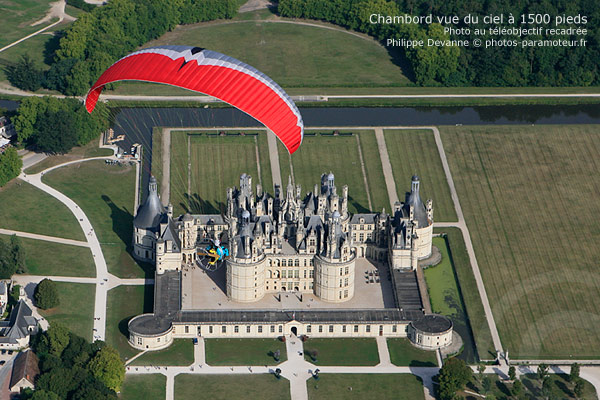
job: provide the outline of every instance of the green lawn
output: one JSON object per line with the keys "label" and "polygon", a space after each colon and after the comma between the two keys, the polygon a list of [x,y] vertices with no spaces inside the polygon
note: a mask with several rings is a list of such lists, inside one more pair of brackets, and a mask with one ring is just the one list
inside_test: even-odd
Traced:
{"label": "green lawn", "polygon": [[22,231],[33,233],[79,240],[85,240],[84,235],[76,219],[66,206],[50,195],[21,180],[15,179],[0,190],[0,204],[2,204],[2,217],[0,221],[0,228]]}
{"label": "green lawn", "polygon": [[68,196],[80,206],[90,220],[101,243],[109,272],[124,278],[152,276],[152,270],[149,265],[135,262],[129,253],[131,245],[135,184],[135,168],[131,166],[106,165],[102,160],[84,162],[67,166],[51,171],[44,176],[43,181]]}
{"label": "green lawn", "polygon": [[389,214],[390,210],[390,203],[385,182],[385,178],[383,173],[381,161],[374,131],[359,131],[354,133],[359,137],[367,180],[369,186],[373,209],[374,212],[380,212],[384,207]]}
{"label": "green lawn", "polygon": [[[303,194],[313,190],[316,183],[320,186],[322,173],[334,172],[338,196],[342,197],[342,187],[347,184],[349,189],[348,205],[349,211],[353,213],[362,212],[370,212],[369,208],[366,189],[358,152],[358,144],[354,136],[324,136],[319,133],[314,136],[305,135],[302,145],[291,157],[294,183],[301,185]],[[286,149],[278,141],[278,146],[282,183],[286,188],[290,172],[290,157]],[[370,191],[382,189],[373,187]],[[332,134],[331,131],[325,133]]]}
{"label": "green lawn", "polygon": [[442,257],[442,261],[435,266],[426,268],[424,271],[429,296],[433,312],[447,316],[451,318],[454,325],[453,329],[460,334],[464,344],[460,357],[469,363],[476,363],[478,358],[468,319],[468,315],[462,297],[462,293],[457,281],[452,261],[449,256],[449,252],[445,238],[439,237],[435,237],[432,244],[440,250]]}
{"label": "green lawn", "polygon": [[466,249],[461,231],[457,228],[435,228],[433,233],[444,233],[446,236],[449,253],[458,281],[461,295],[466,307],[468,321],[470,325],[474,339],[478,356],[482,360],[493,360],[496,356],[491,335],[481,300],[471,266],[469,257]]}
{"label": "green lawn", "polygon": [[[151,173],[157,180],[158,187],[160,192],[161,183],[163,178],[162,155],[162,141],[163,129],[158,127],[154,127],[152,131],[152,150]],[[144,148],[144,153],[147,153],[146,148]],[[147,159],[144,159],[143,163],[146,163]]]}
{"label": "green lawn", "polygon": [[49,0],[22,0],[16,1],[2,0],[0,3],[0,13],[3,17],[3,33],[0,37],[0,47],[3,47],[44,27],[57,20],[55,19],[32,27],[31,24],[43,18],[49,10],[49,4],[53,1]]}
{"label": "green lawn", "polygon": [[[372,338],[347,338],[325,339],[316,339],[310,338],[304,345],[305,359],[313,364],[321,366],[372,366],[379,363],[379,359],[376,341]],[[316,361],[308,354],[314,355],[315,350],[317,352]]]}
{"label": "green lawn", "polygon": [[166,349],[155,351],[150,351],[135,359],[130,365],[147,366],[151,365],[164,366],[186,366],[191,365],[194,361],[194,346],[191,339],[175,339],[173,343]]}
{"label": "green lawn", "polygon": [[93,336],[92,333],[94,313],[95,285],[90,284],[55,282],[59,293],[60,305],[52,309],[46,310],[39,310],[41,315],[48,320],[51,324],[56,322],[65,326],[74,333],[91,341]]}
{"label": "green lawn", "polygon": [[421,379],[411,374],[320,374],[318,380],[310,379],[307,382],[308,396],[310,400],[320,400],[373,399],[417,400],[424,398],[424,391]]}
{"label": "green lawn", "polygon": [[258,139],[253,136],[210,136],[205,133],[199,134],[195,131],[189,136],[191,173],[190,178],[191,196],[188,192],[188,134],[184,132],[172,132],[171,139],[171,202],[174,207],[174,214],[178,215],[187,211],[194,213],[219,213],[225,211],[226,199],[226,191],[228,187],[239,186],[239,178],[242,173],[247,173],[253,177],[253,186],[259,183],[256,156],[257,145],[261,156],[261,171],[263,187],[269,191],[272,186],[270,166],[266,144],[266,139],[260,138],[265,132],[260,132]]}
{"label": "green lawn", "polygon": [[[283,23],[268,23],[253,21],[246,21],[232,24],[221,24],[209,23],[180,26],[156,40],[148,43],[148,47],[173,43],[186,43],[221,52],[243,61],[262,71],[276,81],[281,87],[329,87],[404,86],[410,83],[387,50],[376,41],[364,35],[354,36],[343,29],[333,30],[320,27]],[[176,94],[185,92],[161,85],[145,85],[139,84],[120,84],[116,93]],[[361,62],[356,62],[358,54]]]}
{"label": "green lawn", "polygon": [[107,310],[106,342],[116,348],[125,360],[132,357],[139,352],[129,345],[128,340],[128,330],[127,325],[130,319],[143,313],[153,312],[153,285],[146,285],[144,286],[120,286],[108,291]]}
{"label": "green lawn", "polygon": [[596,149],[600,148],[600,127],[596,125],[572,125],[482,126],[441,127],[440,131],[494,316],[504,348],[509,349],[512,358],[598,358],[600,346],[599,316],[600,298],[589,294],[600,292],[600,276],[598,272],[598,244],[600,237],[596,215],[600,214],[600,202],[591,200],[600,186],[600,162]]}
{"label": "green lawn", "polygon": [[105,156],[109,156],[113,154],[113,150],[106,148],[98,148],[98,140],[95,139],[86,145],[79,147],[74,147],[69,153],[63,154],[51,155],[40,162],[32,166],[24,171],[28,174],[33,174],[38,173],[48,168],[64,163],[85,158]]}
{"label": "green lawn", "polygon": [[391,361],[393,365],[402,366],[425,367],[437,367],[437,360],[434,351],[427,351],[419,349],[411,344],[407,338],[387,338],[387,343]]}
{"label": "green lawn", "polygon": [[399,200],[404,202],[405,198],[404,193],[411,191],[411,177],[416,173],[421,179],[420,189],[421,197],[424,201],[429,198],[433,199],[434,217],[435,222],[457,221],[457,219],[449,189],[433,134],[431,130],[421,129],[423,130],[385,130],[384,135],[392,168]]}
{"label": "green lawn", "polygon": [[166,386],[166,376],[161,374],[141,375],[134,375],[128,374],[125,377],[119,398],[123,400],[142,400],[159,399],[164,398]]}
{"label": "green lawn", "polygon": [[289,381],[284,378],[276,379],[272,374],[240,375],[198,375],[180,374],[175,377],[175,399],[180,400],[195,399],[218,400],[243,399],[280,400],[290,399],[290,394]]}
{"label": "green lawn", "polygon": [[[94,277],[96,276],[95,266],[90,248],[62,244],[40,240],[30,239],[21,237],[20,240],[25,250],[26,258],[27,274],[36,275],[59,276]],[[0,237],[8,243],[10,236],[0,235]]]}
{"label": "green lawn", "polygon": [[273,354],[276,350],[280,350],[280,362],[287,361],[286,344],[276,339],[206,339],[205,343],[206,363],[213,366],[260,365],[273,365],[278,364],[274,359]]}

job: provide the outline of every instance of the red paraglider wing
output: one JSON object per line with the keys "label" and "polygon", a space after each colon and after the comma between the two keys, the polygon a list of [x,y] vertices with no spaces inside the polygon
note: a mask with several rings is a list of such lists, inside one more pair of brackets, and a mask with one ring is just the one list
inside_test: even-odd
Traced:
{"label": "red paraglider wing", "polygon": [[255,118],[276,134],[291,154],[297,150],[303,139],[304,128],[301,115],[291,98],[277,84],[264,74],[234,58],[215,52],[195,47],[181,46],[161,46],[137,51],[119,60],[106,70],[88,92],[85,103],[88,112],[92,112],[105,85],[109,83],[126,80],[146,81],[171,85],[203,93],[217,98],[237,108]]}

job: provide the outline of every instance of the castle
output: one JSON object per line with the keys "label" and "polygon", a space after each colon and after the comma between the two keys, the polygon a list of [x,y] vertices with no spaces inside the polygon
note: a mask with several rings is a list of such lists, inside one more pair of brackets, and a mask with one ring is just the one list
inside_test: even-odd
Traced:
{"label": "castle", "polygon": [[394,270],[416,270],[418,261],[430,256],[432,247],[433,211],[432,201],[422,202],[419,192],[420,181],[418,176],[413,176],[411,190],[404,203],[397,202],[391,215],[385,212],[352,214],[348,211],[348,188],[345,184],[339,194],[333,173],[321,175],[321,182],[302,199],[300,186],[288,182],[285,197],[277,184],[274,196],[268,195],[258,184],[254,195],[251,176],[244,174],[240,177],[240,187],[227,189],[227,207],[225,215],[183,215],[174,219],[171,205],[164,208],[158,196],[155,177],[150,178],[149,195],[134,219],[133,255],[140,260],[155,263],[157,274],[180,269],[185,265],[193,265],[197,259],[196,251],[211,239],[219,239],[230,249],[231,257],[226,261],[228,298],[237,302],[253,302],[261,299],[268,293],[291,291],[302,293],[313,293],[321,300],[328,302],[344,302],[354,296],[355,263],[356,257],[366,257],[374,261],[387,262]]}
{"label": "castle", "polygon": [[[426,349],[436,349],[449,346],[453,341],[453,322],[444,316],[426,313],[423,298],[427,293],[416,278],[419,261],[429,257],[432,251],[433,207],[430,199],[424,204],[419,195],[420,179],[413,175],[411,189],[403,203],[397,202],[391,215],[386,212],[351,214],[348,209],[348,186],[343,186],[339,195],[333,173],[321,175],[321,182],[302,199],[300,187],[289,182],[284,196],[278,184],[272,197],[258,185],[253,193],[251,176],[241,175],[239,188],[228,189],[225,215],[184,215],[174,218],[172,205],[164,207],[159,199],[155,177],[150,178],[148,197],[134,218],[133,253],[137,259],[156,265],[153,312],[136,316],[128,322],[129,344],[139,350],[158,350],[168,347],[175,338],[272,338],[285,335],[320,337],[407,337],[416,346]],[[354,279],[359,262],[385,272],[390,282],[386,283],[393,294],[393,302],[374,307],[365,307],[359,300],[355,307],[343,305],[355,296],[355,285],[366,291],[366,283]],[[196,267],[197,249],[203,248],[212,240],[219,239],[230,249],[230,257],[225,260],[224,290],[227,297],[226,304],[211,305],[211,299],[220,296],[215,285],[201,286],[215,277]],[[296,303],[282,303],[287,296],[297,299]],[[365,296],[361,290],[356,297]]]}

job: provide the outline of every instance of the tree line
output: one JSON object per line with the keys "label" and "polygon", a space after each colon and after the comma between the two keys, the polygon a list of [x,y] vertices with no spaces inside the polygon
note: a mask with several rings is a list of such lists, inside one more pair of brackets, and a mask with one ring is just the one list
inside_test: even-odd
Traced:
{"label": "tree line", "polygon": [[238,0],[112,0],[102,7],[94,7],[90,12],[82,14],[64,33],[55,52],[54,59],[50,69],[43,74],[28,57],[24,57],[16,64],[6,67],[7,77],[12,84],[24,90],[36,90],[42,87],[60,92],[66,95],[77,96],[84,95],[101,73],[116,61],[143,44],[159,37],[179,24],[187,24],[222,18],[231,18],[237,13]]}
{"label": "tree line", "polygon": [[[429,0],[279,0],[278,13],[284,17],[322,20],[370,35],[381,41],[391,38],[416,40],[423,39],[458,39],[459,37],[445,34],[441,25],[435,23],[428,25],[402,24],[370,24],[369,19],[370,14],[423,16],[431,14],[435,16],[458,15],[461,21],[458,27],[466,27],[462,21],[465,15],[513,14],[515,18],[530,13],[557,15],[587,15],[588,24],[582,25],[590,33],[584,38],[588,41],[586,47],[488,47],[421,47],[405,49],[404,54],[410,65],[415,84],[426,86],[436,85],[457,86],[588,86],[600,84],[600,53],[598,25],[600,20],[600,3],[594,0],[551,1],[545,0],[533,0],[511,1],[491,0],[482,2],[467,0],[433,2]],[[490,38],[489,31],[484,36],[474,36],[474,28],[489,28],[480,17],[479,23],[467,26],[471,31],[469,39],[479,38],[484,41]],[[526,36],[522,39],[540,39],[540,37]],[[553,38],[570,39],[558,36]]]}
{"label": "tree line", "polygon": [[40,360],[39,366],[40,374],[35,383],[35,391],[26,388],[20,395],[20,399],[27,400],[101,400],[112,399],[117,400],[117,394],[124,380],[125,369],[118,353],[114,348],[100,341],[90,343],[83,338],[71,332],[65,327],[59,324],[52,324],[46,332],[42,332],[32,338],[32,348]]}
{"label": "tree line", "polygon": [[1,238],[0,239],[0,279],[9,279],[16,273],[22,274],[27,272],[26,263],[26,257],[25,250],[20,239],[16,235],[12,235],[8,242]]}
{"label": "tree line", "polygon": [[81,102],[75,99],[60,99],[52,97],[29,97],[21,101],[16,115],[13,119],[18,141],[29,146],[35,147],[37,150],[53,154],[69,152],[74,146],[85,145],[98,136],[100,132],[107,129],[109,124],[108,109],[103,103],[99,102],[94,112],[90,115]]}

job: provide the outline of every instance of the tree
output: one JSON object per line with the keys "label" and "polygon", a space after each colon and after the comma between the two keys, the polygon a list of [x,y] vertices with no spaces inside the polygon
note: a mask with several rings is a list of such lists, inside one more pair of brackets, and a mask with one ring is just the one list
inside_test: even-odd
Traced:
{"label": "tree", "polygon": [[481,383],[483,377],[484,371],[485,373],[486,366],[483,364],[479,364],[477,367],[478,375],[478,379]]}
{"label": "tree", "polygon": [[25,273],[27,269],[26,270],[25,257],[25,250],[23,246],[19,237],[15,235],[12,235],[10,241],[11,248],[12,260],[16,268],[16,272],[20,274]]}
{"label": "tree", "polygon": [[66,77],[70,74],[73,67],[77,61],[77,59],[71,58],[62,59],[57,62],[53,63],[49,71],[46,73],[44,81],[44,87],[52,90],[56,90],[62,93],[67,90],[67,82]]}
{"label": "tree", "polygon": [[118,352],[112,346],[104,346],[90,361],[87,368],[92,374],[95,377],[103,383],[110,389],[118,392],[123,382],[125,374],[125,368]]}
{"label": "tree", "polygon": [[59,324],[53,323],[44,334],[42,338],[48,348],[49,353],[56,356],[60,357],[65,348],[68,346],[70,340],[69,333],[67,328]]}
{"label": "tree", "polygon": [[0,187],[3,186],[11,180],[15,178],[20,174],[22,167],[22,162],[21,158],[14,147],[8,147],[3,154],[0,154]]}
{"label": "tree", "polygon": [[462,389],[472,378],[472,370],[467,366],[463,360],[456,358],[451,358],[445,362],[438,375],[439,387],[439,397],[443,400],[449,400],[453,398],[458,390]]}
{"label": "tree", "polygon": [[0,239],[0,279],[7,279],[11,277],[16,271],[16,267],[13,261],[12,252],[11,246],[4,241],[5,240]]}
{"label": "tree", "polygon": [[578,398],[581,398],[583,396],[584,388],[585,385],[583,379],[579,378],[578,378],[575,385],[574,392]]}
{"label": "tree", "polygon": [[521,381],[519,380],[514,380],[511,392],[515,397],[519,397],[522,394],[523,390],[523,385]]}
{"label": "tree", "polygon": [[549,366],[547,364],[541,363],[543,364],[539,364],[537,370],[537,376],[540,381],[543,381],[548,375]]}
{"label": "tree", "polygon": [[42,85],[43,75],[42,71],[36,67],[32,59],[26,54],[21,56],[20,60],[14,65],[7,66],[5,69],[7,77],[11,84],[22,90],[31,91],[35,91],[41,88]]}
{"label": "tree", "polygon": [[542,388],[541,393],[545,398],[549,398],[551,396],[552,392],[552,381],[547,375],[544,379],[543,377]]}
{"label": "tree", "polygon": [[488,376],[487,376],[483,378],[482,385],[483,389],[486,394],[491,390],[493,383],[492,379]]}
{"label": "tree", "polygon": [[31,400],[59,400],[60,398],[58,395],[53,392],[48,391],[44,390],[36,390],[31,398]]}
{"label": "tree", "polygon": [[573,363],[570,370],[569,379],[570,382],[577,382],[577,381],[580,376],[580,365],[577,363]]}
{"label": "tree", "polygon": [[509,379],[513,381],[516,379],[516,368],[514,366],[510,366],[508,371]]}
{"label": "tree", "polygon": [[36,287],[34,295],[35,302],[37,307],[42,309],[46,309],[53,308],[59,305],[60,301],[58,291],[55,282],[51,280],[46,278],[41,281]]}
{"label": "tree", "polygon": [[20,296],[20,290],[21,286],[19,285],[13,285],[13,286],[9,295],[9,297],[8,302],[10,306],[13,306],[17,304],[19,300]]}

